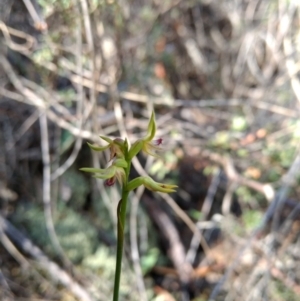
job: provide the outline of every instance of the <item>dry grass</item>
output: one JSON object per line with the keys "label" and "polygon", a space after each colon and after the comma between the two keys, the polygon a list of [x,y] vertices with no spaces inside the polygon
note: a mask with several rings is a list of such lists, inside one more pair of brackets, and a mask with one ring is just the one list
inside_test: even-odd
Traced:
{"label": "dry grass", "polygon": [[[132,199],[127,253],[131,259],[124,267],[123,300],[173,300],[285,300],[296,300],[300,292],[300,275],[296,268],[299,260],[299,187],[300,92],[299,73],[300,39],[300,6],[297,1],[129,1],[53,1],[52,6],[45,1],[14,1],[0,4],[0,172],[1,221],[0,238],[7,261],[2,261],[0,279],[4,300],[75,300],[107,300],[111,293],[113,269],[115,214],[119,193],[118,189],[106,190],[101,182],[87,181],[88,185],[78,175],[77,168],[88,164],[101,165],[106,161],[97,154],[90,154],[84,146],[86,140],[101,144],[99,135],[123,136],[133,140],[145,131],[147,117],[154,107],[157,117],[158,135],[165,138],[166,153],[163,164],[142,158],[133,162],[136,173],[153,172],[158,177],[168,176],[178,181],[180,188],[177,195],[164,199],[165,203],[149,204],[143,191],[136,192]],[[98,244],[107,244],[106,249],[91,250],[84,260],[75,266],[67,255],[69,251],[63,241],[61,221],[78,213],[95,231],[99,231]],[[28,231],[35,223],[26,223],[23,211],[44,212],[44,229],[49,236],[50,252],[39,238],[42,234]],[[144,277],[139,262],[150,258],[150,248],[158,248],[161,258],[169,257],[168,267],[151,265],[152,273]],[[10,234],[6,220],[16,221],[17,228],[36,240],[28,250]],[[33,279],[28,283],[24,277],[15,277],[14,271],[25,265]],[[216,244],[212,238],[215,230],[223,234]],[[182,262],[190,275],[183,277],[180,268]],[[164,221],[175,226],[164,228],[164,222],[157,217],[168,215]],[[41,248],[40,256],[34,255],[35,243]],[[233,204],[238,204],[242,213],[238,216]],[[27,286],[25,293],[17,288]],[[53,263],[58,272],[53,276]],[[158,244],[159,239],[169,243]]]}

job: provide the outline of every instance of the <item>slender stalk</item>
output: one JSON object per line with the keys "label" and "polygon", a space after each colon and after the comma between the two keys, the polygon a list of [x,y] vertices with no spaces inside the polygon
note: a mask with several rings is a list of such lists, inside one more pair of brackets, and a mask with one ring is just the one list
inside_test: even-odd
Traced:
{"label": "slender stalk", "polygon": [[121,272],[122,261],[123,251],[124,239],[124,235],[126,216],[126,211],[129,192],[127,188],[128,179],[130,171],[131,163],[130,161],[126,169],[126,173],[125,182],[122,191],[122,198],[119,202],[117,210],[118,225],[117,230],[117,247],[116,262],[115,277],[114,284],[113,301],[118,301],[119,299],[119,292]]}
{"label": "slender stalk", "polygon": [[88,144],[90,148],[96,151],[102,151],[108,148],[110,149],[110,159],[114,158],[113,164],[106,169],[92,168],[81,168],[82,171],[95,173],[95,177],[98,178],[105,179],[108,186],[110,186],[114,184],[116,180],[120,181],[123,187],[122,190],[122,197],[117,208],[117,219],[118,223],[117,228],[117,245],[116,264],[113,295],[113,301],[119,301],[119,292],[123,251],[125,227],[127,202],[130,191],[143,185],[150,190],[168,193],[175,192],[176,185],[165,184],[156,182],[151,177],[139,177],[129,182],[129,177],[132,159],[142,150],[148,154],[156,157],[155,151],[160,149],[158,146],[162,143],[162,139],[153,140],[156,130],[155,114],[153,110],[148,124],[147,133],[145,137],[136,141],[130,148],[127,139],[117,138],[113,140],[108,137],[99,136],[109,144],[105,146],[99,147]]}
{"label": "slender stalk", "polygon": [[122,218],[123,214],[121,214],[125,211],[126,212],[128,193],[127,193],[123,191],[122,196],[122,198],[119,203],[118,206],[117,212],[118,216],[118,225],[117,232],[118,230],[117,239],[117,249],[116,262],[115,275],[114,286],[113,301],[118,301],[119,295],[119,290],[121,273],[122,257],[123,253],[124,235],[124,223],[122,223]]}

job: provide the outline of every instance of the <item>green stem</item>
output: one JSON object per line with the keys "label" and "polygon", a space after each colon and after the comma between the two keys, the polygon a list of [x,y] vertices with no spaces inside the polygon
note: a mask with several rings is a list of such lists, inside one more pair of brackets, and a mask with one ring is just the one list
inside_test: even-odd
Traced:
{"label": "green stem", "polygon": [[117,247],[116,264],[115,273],[114,288],[113,301],[118,301],[119,295],[119,290],[121,273],[122,257],[123,253],[124,235],[124,231],[123,212],[127,213],[126,212],[126,208],[127,204],[128,194],[123,191],[122,196],[122,198],[119,203],[118,206],[117,212],[118,216],[118,225],[117,232],[118,230],[117,239]]}
{"label": "green stem", "polygon": [[126,172],[125,182],[122,191],[122,198],[119,202],[117,210],[117,216],[118,222],[117,233],[118,231],[117,238],[117,247],[116,262],[115,277],[114,284],[113,301],[118,301],[119,297],[119,292],[121,272],[122,260],[123,253],[124,235],[126,216],[126,211],[129,192],[127,189],[127,185],[130,171],[131,162],[129,162]]}

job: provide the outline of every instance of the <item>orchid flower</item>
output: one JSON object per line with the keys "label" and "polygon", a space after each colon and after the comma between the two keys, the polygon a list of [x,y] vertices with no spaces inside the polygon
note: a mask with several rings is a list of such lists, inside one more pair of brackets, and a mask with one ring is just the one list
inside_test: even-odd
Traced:
{"label": "orchid flower", "polygon": [[126,168],[128,164],[127,163],[124,159],[119,158],[114,161],[109,167],[105,169],[89,168],[82,168],[79,170],[96,174],[93,176],[96,178],[105,179],[105,185],[107,186],[111,186],[115,184],[116,180],[122,185],[125,181],[125,172],[124,168]]}
{"label": "orchid flower", "polygon": [[129,153],[129,156],[133,158],[135,156],[142,150],[142,151],[151,156],[158,158],[160,158],[156,153],[155,151],[160,151],[162,150],[160,145],[162,144],[163,140],[164,139],[160,138],[153,140],[154,137],[156,133],[156,126],[155,115],[153,111],[150,119],[147,130],[147,132],[146,136],[136,141],[132,146]]}
{"label": "orchid flower", "polygon": [[117,180],[122,187],[122,197],[118,205],[117,213],[118,221],[118,228],[117,253],[114,292],[113,301],[118,301],[122,259],[124,235],[124,229],[126,218],[126,210],[128,197],[130,192],[143,184],[147,189],[164,193],[173,193],[177,187],[176,185],[167,184],[156,182],[151,177],[138,177],[130,181],[129,180],[130,171],[132,159],[141,151],[151,156],[160,157],[155,153],[161,150],[162,138],[154,139],[156,132],[156,125],[154,112],[152,112],[145,137],[139,139],[129,148],[127,139],[117,138],[113,140],[107,137],[101,136],[101,139],[105,140],[108,144],[104,146],[98,146],[87,143],[91,149],[95,151],[103,151],[109,149],[111,165],[105,169],[91,168],[81,168],[81,170],[85,172],[94,173],[94,177],[105,180],[105,186],[113,186]]}
{"label": "orchid flower", "polygon": [[110,159],[109,161],[116,157],[119,158],[124,158],[124,140],[120,138],[117,138],[113,140],[109,138],[104,136],[100,136],[101,140],[102,139],[109,143],[105,146],[101,147],[97,146],[87,143],[90,148],[96,151],[103,151],[109,148],[110,150]]}
{"label": "orchid flower", "polygon": [[133,190],[142,185],[143,185],[148,189],[152,191],[156,191],[164,193],[168,193],[175,192],[175,188],[177,188],[177,185],[166,184],[162,183],[155,182],[152,178],[145,176],[143,177],[139,177],[134,179],[128,183],[128,187],[127,185],[129,191]]}

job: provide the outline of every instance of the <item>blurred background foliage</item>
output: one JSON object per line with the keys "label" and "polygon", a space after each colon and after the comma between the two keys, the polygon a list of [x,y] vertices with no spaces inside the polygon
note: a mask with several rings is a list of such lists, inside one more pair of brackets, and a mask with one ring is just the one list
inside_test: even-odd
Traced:
{"label": "blurred background foliage", "polygon": [[171,196],[159,195],[140,189],[131,195],[126,232],[126,242],[121,291],[122,300],[188,301],[213,300],[300,300],[299,246],[300,96],[299,66],[300,50],[300,5],[297,0],[262,1],[242,0],[235,1],[179,0],[158,1],[130,0],[3,0],[0,4],[0,294],[0,300],[107,300],[111,298],[115,265],[116,231],[116,210],[120,195],[118,187],[107,188],[102,183],[79,171],[82,166],[107,167],[108,154],[91,153],[85,142],[102,144],[99,134],[114,137],[127,136],[132,143],[145,133],[148,117],[154,107],[158,126],[157,136],[164,140],[161,159],[146,158],[142,153],[133,164],[132,177],[148,173],[159,181],[168,181],[179,185],[178,191]]}

